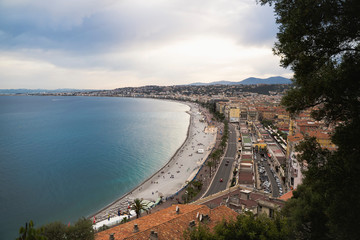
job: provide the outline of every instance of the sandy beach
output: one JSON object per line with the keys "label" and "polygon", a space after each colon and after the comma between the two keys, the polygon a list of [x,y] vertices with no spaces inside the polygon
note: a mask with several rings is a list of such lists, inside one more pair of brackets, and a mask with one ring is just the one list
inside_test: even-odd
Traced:
{"label": "sandy beach", "polygon": [[186,140],[166,165],[157,172],[134,189],[95,214],[91,216],[91,220],[95,215],[97,225],[101,225],[103,220],[108,218],[109,213],[111,217],[117,216],[118,210],[125,211],[128,209],[128,205],[132,203],[134,199],[138,198],[155,202],[161,197],[165,202],[168,197],[173,196],[180,190],[190,181],[194,178],[196,174],[210,153],[215,144],[217,128],[209,128],[206,121],[201,120],[205,117],[199,111],[199,107],[193,103],[185,103],[191,108],[188,112],[190,115],[190,122]]}

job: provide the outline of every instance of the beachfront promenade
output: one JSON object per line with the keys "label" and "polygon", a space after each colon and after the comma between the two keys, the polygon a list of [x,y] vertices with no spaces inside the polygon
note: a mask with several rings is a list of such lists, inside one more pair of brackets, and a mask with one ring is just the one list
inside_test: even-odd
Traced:
{"label": "beachfront promenade", "polygon": [[[129,204],[131,205],[136,198],[147,200],[151,202],[157,203],[161,196],[164,202],[169,197],[173,196],[195,177],[200,168],[210,153],[215,144],[217,130],[214,128],[208,128],[207,121],[201,121],[204,116],[199,111],[199,107],[193,103],[187,103],[190,107],[189,113],[190,115],[190,123],[187,138],[183,144],[165,166],[147,180],[127,194],[92,216],[91,219],[95,216],[96,222],[95,228],[101,227],[104,224],[109,226],[119,223],[121,219],[129,216],[127,215],[117,216],[119,208],[123,212],[127,211]],[[132,210],[131,217],[136,216]],[[203,153],[199,153],[199,149],[203,149]],[[107,219],[110,213],[110,220]]]}

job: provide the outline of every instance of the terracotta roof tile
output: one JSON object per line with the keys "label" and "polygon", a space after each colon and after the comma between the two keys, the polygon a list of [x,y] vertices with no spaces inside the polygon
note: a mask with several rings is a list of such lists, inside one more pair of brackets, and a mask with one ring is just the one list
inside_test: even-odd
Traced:
{"label": "terracotta roof tile", "polygon": [[[157,232],[158,236],[158,239],[183,239],[183,234],[185,230],[189,228],[189,221],[195,220],[196,225],[198,225],[200,220],[196,219],[197,213],[211,216],[208,225],[211,229],[220,221],[223,219],[236,218],[237,213],[230,209],[224,206],[220,206],[212,210],[206,206],[202,205],[174,205],[170,207],[157,212],[109,229],[96,234],[95,239],[98,240],[108,240],[111,233],[115,233],[115,239],[149,239],[151,231]],[[139,228],[139,232],[133,233],[134,224],[137,224]],[[179,206],[180,211],[178,215],[176,212],[176,206]]]}
{"label": "terracotta roof tile", "polygon": [[292,198],[293,194],[293,191],[290,191],[280,197],[278,198],[285,201],[286,201],[291,198]]}

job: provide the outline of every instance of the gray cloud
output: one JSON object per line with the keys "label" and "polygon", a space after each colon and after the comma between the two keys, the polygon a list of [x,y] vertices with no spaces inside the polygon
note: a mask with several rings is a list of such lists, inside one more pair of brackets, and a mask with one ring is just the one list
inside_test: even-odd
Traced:
{"label": "gray cloud", "polygon": [[273,40],[276,29],[273,19],[271,8],[257,6],[251,1],[245,1],[246,4],[236,1],[213,1],[197,1],[197,3],[186,1],[174,1],[172,5],[163,3],[143,5],[135,3],[139,1],[124,1],[116,3],[108,1],[34,1],[38,4],[28,4],[25,0],[23,4],[13,5],[0,4],[0,29],[5,37],[0,47],[17,48],[15,47],[57,49],[61,49],[67,51],[82,52],[108,49],[115,45],[123,45],[127,47],[132,44],[144,45],[153,44],[160,44],[164,41],[180,38],[184,38],[195,34],[224,34],[236,36],[242,44],[257,44]]}
{"label": "gray cloud", "polygon": [[[274,42],[277,29],[272,11],[269,7],[256,5],[255,0],[225,0],[221,1],[213,0],[204,1],[176,0],[169,1],[159,0],[124,0],[120,1],[106,0],[99,1],[95,0],[56,0],[52,1],[38,0],[2,0],[0,4],[0,50],[9,61],[16,60],[37,65],[48,64],[55,66],[57,74],[73,73],[75,82],[87,83],[80,78],[88,77],[87,72],[91,72],[106,79],[112,77],[124,78],[129,77],[139,84],[145,84],[149,81],[164,82],[163,85],[195,81],[195,77],[209,78],[205,74],[198,71],[213,72],[215,68],[220,68],[214,75],[222,79],[221,73],[227,73],[223,76],[234,79],[242,73],[238,71],[229,71],[229,69],[237,69],[236,65],[244,64],[242,55],[246,48],[270,49]],[[271,63],[259,65],[258,75],[263,75],[267,72],[281,73],[277,58],[266,55]],[[248,71],[257,67],[248,67],[243,72],[256,75],[256,71]],[[35,76],[44,74],[39,70],[30,72]],[[50,73],[52,68],[47,65],[46,75]],[[224,50],[222,44],[230,44]],[[7,74],[7,78],[16,78]],[[6,58],[1,64],[6,63]],[[0,72],[0,77],[5,74]]]}

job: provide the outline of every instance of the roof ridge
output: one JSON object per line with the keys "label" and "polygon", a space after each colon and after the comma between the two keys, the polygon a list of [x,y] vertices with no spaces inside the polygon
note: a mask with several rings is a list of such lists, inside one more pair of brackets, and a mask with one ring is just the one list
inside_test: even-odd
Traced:
{"label": "roof ridge", "polygon": [[[162,222],[157,224],[150,227],[145,228],[139,232],[131,234],[124,238],[125,239],[131,238],[139,234],[142,234],[142,232],[149,230],[152,228],[155,228],[167,223],[168,223],[174,220],[178,220],[179,219],[178,216],[180,215],[175,214],[174,217],[170,218],[169,220],[165,221]],[[205,205],[189,205],[185,204],[188,206],[199,206],[199,207],[183,214],[181,215],[184,216],[185,216],[189,214],[195,212],[200,210],[198,209],[204,209],[202,208],[208,209],[210,208]],[[161,212],[162,211],[158,211],[157,213]],[[174,206],[176,205],[173,205],[170,207]],[[185,206],[184,204],[183,206]]]}

